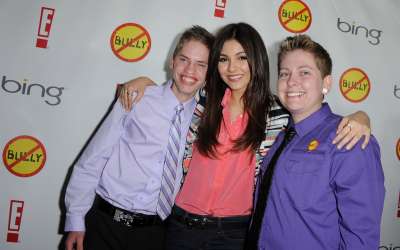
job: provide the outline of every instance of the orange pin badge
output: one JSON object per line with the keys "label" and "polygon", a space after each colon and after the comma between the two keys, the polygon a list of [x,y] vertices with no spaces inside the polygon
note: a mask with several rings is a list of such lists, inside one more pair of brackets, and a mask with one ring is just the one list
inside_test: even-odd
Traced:
{"label": "orange pin badge", "polygon": [[312,151],[316,150],[319,145],[319,142],[318,141],[314,139],[314,140],[311,141],[308,145],[308,151]]}

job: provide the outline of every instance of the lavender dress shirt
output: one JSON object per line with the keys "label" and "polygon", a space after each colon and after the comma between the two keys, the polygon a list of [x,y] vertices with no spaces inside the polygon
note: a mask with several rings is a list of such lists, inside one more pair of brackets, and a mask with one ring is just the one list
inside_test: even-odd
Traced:
{"label": "lavender dress shirt", "polygon": [[[379,248],[380,234],[380,225],[385,192],[384,185],[384,178],[380,158],[380,149],[376,140],[373,136],[365,150],[361,149],[360,143],[351,150],[339,150],[331,143],[335,135],[335,131],[342,117],[332,113],[328,105],[323,103],[322,108],[294,126],[297,134],[283,151],[275,167],[275,171],[264,217],[259,242],[259,249],[278,250],[282,249],[301,250],[328,249],[332,250],[343,249],[375,250]],[[283,138],[282,132],[269,153],[265,158],[262,167],[263,173]]]}
{"label": "lavender dress shirt", "polygon": [[[130,112],[126,112],[118,101],[90,142],[75,166],[66,192],[65,201],[67,209],[65,231],[85,231],[84,217],[92,205],[96,193],[113,205],[126,210],[148,214],[156,214],[156,209],[161,183],[164,162],[168,140],[171,121],[175,113],[174,109],[179,103],[171,89],[172,80],[160,86],[153,86],[146,89],[144,96],[140,102],[134,105]],[[182,114],[182,134],[186,136],[196,103],[193,97],[192,99],[184,103],[184,110]],[[180,143],[180,154],[178,166],[181,166],[186,137],[182,136]],[[174,196],[178,192],[183,171],[177,171]]]}

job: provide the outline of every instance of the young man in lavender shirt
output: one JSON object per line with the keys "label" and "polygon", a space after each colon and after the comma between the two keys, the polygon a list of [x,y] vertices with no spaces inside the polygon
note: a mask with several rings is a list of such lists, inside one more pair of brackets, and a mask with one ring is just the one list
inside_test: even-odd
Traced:
{"label": "young man in lavender shirt", "polygon": [[[207,70],[209,53],[214,37],[206,30],[198,26],[194,26],[183,33],[175,49],[170,65],[172,79],[160,86],[153,86],[147,89],[141,102],[128,113],[124,110],[119,102],[115,103],[113,109],[92,139],[75,166],[67,190],[65,200],[67,210],[65,231],[69,232],[66,242],[66,250],[72,250],[75,246],[77,250],[127,249],[162,249],[164,245],[164,219],[169,215],[171,207],[164,204],[166,199],[174,200],[179,188],[182,175],[181,164],[186,136],[196,104],[194,96],[197,91],[204,83]],[[163,186],[167,182],[170,191],[163,193]],[[175,130],[173,139],[170,133]],[[170,174],[166,180],[165,172]],[[182,110],[182,111],[175,110],[179,106]]]}

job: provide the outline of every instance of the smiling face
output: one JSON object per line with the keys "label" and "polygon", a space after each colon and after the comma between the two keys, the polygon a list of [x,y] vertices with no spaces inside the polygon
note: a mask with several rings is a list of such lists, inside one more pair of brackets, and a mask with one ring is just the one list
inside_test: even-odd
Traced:
{"label": "smiling face", "polygon": [[241,44],[236,40],[232,39],[226,41],[223,46],[219,59],[218,68],[219,73],[222,79],[229,87],[232,91],[232,94],[239,94],[241,97],[246,90],[249,83],[251,79],[251,74],[250,67],[248,62],[246,53]]}
{"label": "smiling face", "polygon": [[193,97],[197,90],[204,84],[207,70],[208,62],[209,50],[204,44],[199,41],[194,40],[190,40],[185,43],[180,51],[173,58],[170,63],[170,67],[172,71],[172,75],[174,83],[172,86],[172,90],[180,102],[184,102],[188,100]]}
{"label": "smiling face", "polygon": [[313,54],[300,49],[296,49],[285,54],[281,61],[278,80],[278,95],[282,104],[291,114],[295,122],[296,123],[304,119],[321,108],[323,99],[322,90],[324,88],[329,90],[331,85],[331,75],[322,78],[321,72],[317,66]]}

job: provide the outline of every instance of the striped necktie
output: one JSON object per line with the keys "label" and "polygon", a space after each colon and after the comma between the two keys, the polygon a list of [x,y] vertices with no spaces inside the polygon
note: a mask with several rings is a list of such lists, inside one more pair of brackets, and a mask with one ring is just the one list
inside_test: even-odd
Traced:
{"label": "striped necktie", "polygon": [[176,112],[172,120],[172,124],[170,128],[169,137],[165,159],[161,184],[161,188],[158,201],[157,209],[157,213],[163,221],[170,213],[172,207],[174,203],[174,187],[178,166],[178,160],[180,148],[181,130],[181,117],[180,115],[184,107],[181,103],[174,108]]}

